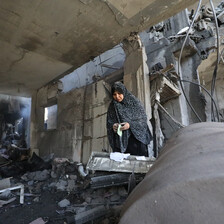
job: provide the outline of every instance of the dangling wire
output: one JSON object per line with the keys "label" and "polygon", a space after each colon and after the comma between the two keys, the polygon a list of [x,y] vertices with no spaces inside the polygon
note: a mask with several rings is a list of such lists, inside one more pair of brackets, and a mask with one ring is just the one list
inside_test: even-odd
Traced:
{"label": "dangling wire", "polygon": [[220,121],[218,108],[217,107],[216,103],[214,99],[207,89],[203,86],[197,83],[192,82],[187,80],[178,80],[181,82],[187,82],[198,86],[204,89],[205,92],[209,95],[215,106],[217,115],[218,123]]}
{"label": "dangling wire", "polygon": [[[211,86],[211,96],[213,97],[217,75],[218,65],[220,60],[219,47],[220,49],[219,44],[219,31],[217,18],[213,3],[213,2],[214,1],[210,0],[210,4],[212,9],[215,22],[216,27],[217,43],[217,58],[215,68],[213,74]],[[212,121],[215,121],[214,109],[213,107],[214,103],[215,102],[211,101],[211,113]],[[219,114],[216,116],[218,116],[217,118],[219,121]]]}
{"label": "dangling wire", "polygon": [[[193,25],[196,18],[198,14],[201,4],[202,0],[200,0],[197,7],[195,14],[195,16],[193,18],[192,23],[191,23],[187,33],[181,49],[178,61],[178,73],[179,77],[181,77],[180,74],[181,63],[181,59],[184,47],[186,43],[188,37]],[[199,116],[193,107],[188,99],[184,90],[184,88],[181,81],[180,80],[180,85],[184,96],[188,104],[193,112],[200,122],[202,122],[201,118]]]}

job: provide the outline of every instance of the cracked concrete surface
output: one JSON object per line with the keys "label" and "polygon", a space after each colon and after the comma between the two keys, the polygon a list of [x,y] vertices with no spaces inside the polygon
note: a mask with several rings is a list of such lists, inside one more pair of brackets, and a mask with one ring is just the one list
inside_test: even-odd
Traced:
{"label": "cracked concrete surface", "polygon": [[[111,0],[106,1],[90,0],[56,1],[52,0],[31,2],[27,0],[21,2],[2,0],[0,4],[0,46],[1,50],[0,57],[1,61],[0,65],[1,69],[0,74],[0,93],[28,96],[35,90],[41,87],[53,79],[64,73],[71,68],[75,69],[119,43],[133,31],[141,31],[150,26],[180,11],[189,5],[193,4],[197,0],[191,0],[187,1],[181,0],[160,0],[142,1],[141,4],[136,0],[119,2]],[[20,55],[21,50],[26,50],[27,52],[22,60],[18,61],[17,55]],[[24,87],[19,94],[18,92],[17,83],[22,83]]]}

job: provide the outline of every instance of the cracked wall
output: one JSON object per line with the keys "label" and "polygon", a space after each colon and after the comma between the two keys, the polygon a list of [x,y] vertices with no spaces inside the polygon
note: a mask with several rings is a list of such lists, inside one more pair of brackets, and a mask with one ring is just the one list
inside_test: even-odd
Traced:
{"label": "cracked wall", "polygon": [[[118,65],[124,65],[124,82],[129,90],[141,99],[150,118],[152,113],[151,108],[155,116],[154,133],[157,139],[156,148],[163,140],[163,134],[166,140],[177,130],[185,125],[198,122],[198,120],[189,107],[183,95],[179,93],[181,88],[178,81],[177,66],[178,59],[183,42],[186,33],[176,34],[183,28],[189,25],[189,12],[186,10],[159,24],[152,27],[140,34],[141,41],[133,39],[136,36],[130,36],[128,41],[123,43],[126,55],[126,60]],[[66,91],[59,92],[49,100],[48,87],[41,88],[33,98],[33,118],[31,123],[33,134],[36,138],[33,137],[32,146],[34,150],[39,149],[41,155],[48,154],[53,152],[58,156],[68,157],[76,161],[82,161],[86,163],[92,151],[110,150],[107,139],[106,126],[106,117],[107,107],[110,99],[103,85],[103,81],[108,78],[103,72],[99,74],[94,74],[93,70],[89,74],[88,79],[80,81],[79,85],[66,88]],[[215,48],[214,22],[208,21],[204,24],[199,20],[195,25],[195,30],[186,43],[183,53],[181,63],[181,78],[189,82],[200,84],[198,71],[198,67],[201,63]],[[154,75],[162,70],[161,75],[167,76],[173,86],[177,89],[176,93],[167,100],[162,101],[164,92],[157,89],[155,98],[161,105],[157,104],[155,108],[151,100]],[[202,120],[206,121],[205,110],[205,105],[207,98],[198,86],[187,83],[183,83],[186,95]],[[54,104],[58,103],[58,116],[57,129],[47,131],[43,129],[43,108]],[[221,86],[223,82],[221,79],[217,82],[218,86],[216,93],[219,100],[219,106],[222,107],[223,103],[221,97],[223,92]],[[107,55],[100,63],[105,62],[109,62],[113,55]],[[98,72],[100,67],[95,66],[90,65],[90,70],[95,68]],[[172,71],[165,72],[171,65]],[[87,67],[83,66],[83,73]],[[143,42],[144,47],[140,46]],[[122,53],[121,60],[124,58]],[[159,151],[158,147],[156,156]]]}
{"label": "cracked wall", "polygon": [[[66,157],[71,159],[74,161],[87,163],[89,157],[92,151],[110,150],[107,139],[106,122],[106,114],[110,98],[103,84],[103,80],[91,84],[65,93],[58,92],[53,99],[47,99],[47,86],[40,89],[36,95],[36,101],[34,96],[33,99],[33,105],[32,112],[37,116],[32,116],[31,121],[32,127],[31,129],[33,137],[31,143],[31,148],[42,156],[54,153],[56,157]],[[44,107],[55,104],[56,103],[58,107],[57,122],[57,128],[52,130],[44,130]]]}

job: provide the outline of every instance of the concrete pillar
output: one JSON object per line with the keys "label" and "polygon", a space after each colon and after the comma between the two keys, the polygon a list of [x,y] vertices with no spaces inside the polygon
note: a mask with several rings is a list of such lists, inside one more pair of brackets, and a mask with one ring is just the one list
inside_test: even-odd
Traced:
{"label": "concrete pillar", "polygon": [[128,90],[134,94],[143,104],[145,108],[148,117],[150,120],[152,116],[151,113],[150,90],[149,75],[148,66],[146,62],[147,60],[147,56],[144,48],[138,35],[133,34],[129,38],[124,40],[123,43],[123,47],[126,54],[126,59],[124,63],[124,78],[123,76],[124,83]]}
{"label": "concrete pillar", "polygon": [[30,124],[30,143],[31,153],[34,152],[38,155],[39,155],[39,149],[37,147],[37,122],[36,120],[37,116],[36,112],[37,96],[37,91],[35,91],[32,95],[31,105],[31,109]]}
{"label": "concrete pillar", "polygon": [[[131,92],[142,102],[146,112],[148,119],[148,125],[151,132],[152,134],[152,126],[150,122],[149,121],[152,117],[151,103],[150,98],[150,89],[149,72],[147,63],[147,56],[145,51],[145,47],[142,46],[142,43],[139,36],[135,34],[131,34],[129,38],[125,39],[123,42],[123,48],[125,52],[126,56],[126,58],[124,64],[124,78],[123,76],[124,83],[128,90]],[[148,148],[149,156],[153,156],[153,143],[151,140],[151,143]]]}
{"label": "concrete pillar", "polygon": [[[205,108],[205,102],[204,97],[201,92],[199,87],[190,83],[185,82],[181,84],[183,84],[185,93],[191,104],[202,121],[206,121]],[[181,79],[189,81],[195,83],[200,83],[199,81],[197,69],[201,61],[200,56],[199,58],[198,54],[195,54],[190,57],[185,57],[185,60],[182,60],[181,67]],[[199,120],[188,105],[187,104],[185,100],[184,100],[187,106],[186,105],[188,117],[188,123],[186,124],[183,122],[186,126],[187,125],[200,122]]]}

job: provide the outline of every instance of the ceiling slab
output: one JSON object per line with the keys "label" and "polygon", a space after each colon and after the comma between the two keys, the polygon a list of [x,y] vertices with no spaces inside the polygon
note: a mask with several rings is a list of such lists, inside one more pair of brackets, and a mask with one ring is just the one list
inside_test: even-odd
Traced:
{"label": "ceiling slab", "polygon": [[41,0],[32,1],[28,0],[0,0],[0,45],[1,49],[0,54],[0,93],[15,95],[30,96],[34,90],[39,88],[72,68],[77,68],[97,56],[119,43],[132,32],[138,32],[143,30],[156,23],[168,18],[192,4],[197,0],[153,0],[149,1],[143,0],[123,0],[119,1],[111,0],[49,0],[45,1]]}
{"label": "ceiling slab", "polygon": [[113,0],[108,0],[108,2],[114,6],[118,10],[127,18],[129,19],[134,16],[141,11],[151,4],[157,0],[152,1],[146,0],[139,1],[133,0],[119,0],[121,1]]}

